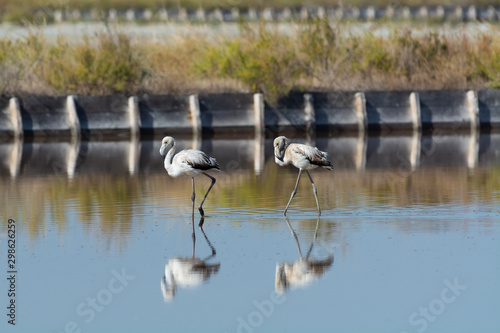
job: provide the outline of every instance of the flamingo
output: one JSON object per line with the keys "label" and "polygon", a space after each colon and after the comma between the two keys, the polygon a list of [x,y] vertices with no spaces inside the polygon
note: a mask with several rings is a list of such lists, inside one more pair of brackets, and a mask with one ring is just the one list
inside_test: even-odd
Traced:
{"label": "flamingo", "polygon": [[203,284],[212,276],[217,274],[220,268],[220,263],[210,263],[207,261],[216,255],[216,250],[209,240],[202,228],[201,229],[207,242],[207,243],[211,249],[211,255],[204,259],[201,259],[195,256],[195,239],[193,238],[192,257],[181,257],[177,256],[170,258],[168,263],[165,266],[165,272],[163,277],[161,280],[161,288],[164,299],[167,302],[172,301],[177,292],[178,286],[184,288],[196,287]]}
{"label": "flamingo", "polygon": [[202,217],[200,221],[200,226],[204,225],[203,224],[204,211],[202,207],[209,193],[216,181],[216,179],[205,172],[206,170],[215,169],[220,171],[220,167],[216,160],[200,150],[189,149],[180,151],[174,157],[176,143],[173,137],[167,136],[162,139],[162,144],[160,149],[160,153],[164,159],[164,166],[169,175],[175,178],[182,175],[191,176],[193,192],[191,197],[192,203],[193,236],[194,234],[194,217],[195,195],[195,190],[194,177],[202,174],[210,178],[212,182],[201,203],[198,209]]}
{"label": "flamingo", "polygon": [[314,236],[305,258],[303,257],[297,235],[291,226],[287,216],[286,221],[288,226],[291,231],[296,243],[299,255],[299,259],[292,263],[279,263],[276,265],[275,284],[275,288],[276,292],[282,294],[290,288],[302,287],[306,287],[326,273],[333,263],[334,259],[333,254],[329,254],[327,258],[323,259],[311,259],[310,256],[313,248],[317,239],[320,216],[318,216]]}
{"label": "flamingo", "polygon": [[322,167],[333,171],[333,166],[327,158],[327,153],[320,150],[318,148],[302,144],[290,143],[288,139],[283,136],[279,136],[274,141],[274,148],[275,162],[281,166],[292,164],[299,169],[299,172],[295,187],[292,193],[289,201],[283,213],[286,216],[287,211],[290,204],[297,191],[298,186],[302,171],[305,170],[311,182],[318,210],[318,215],[321,215],[321,211],[317,194],[317,189],[310,175],[308,170],[314,169],[318,167]]}

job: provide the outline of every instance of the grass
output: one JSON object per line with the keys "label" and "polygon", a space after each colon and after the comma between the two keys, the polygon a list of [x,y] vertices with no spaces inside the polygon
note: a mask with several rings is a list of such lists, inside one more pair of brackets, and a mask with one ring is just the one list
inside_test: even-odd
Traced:
{"label": "grass", "polygon": [[71,92],[83,94],[103,94],[115,92],[131,92],[137,89],[136,85],[140,83],[144,75],[139,58],[135,54],[129,38],[122,34],[100,34],[93,40],[86,35],[81,43],[74,45],[63,39],[58,39],[56,43],[48,47],[42,63],[37,68],[37,73],[48,85],[61,92]]}
{"label": "grass", "polygon": [[174,40],[163,41],[143,40],[133,43],[130,36],[109,29],[95,36],[87,36],[79,41],[69,41],[59,37],[56,41],[48,41],[36,33],[19,40],[0,39],[0,93],[17,95],[30,94],[113,94],[223,92],[264,92],[268,101],[273,102],[293,90],[355,90],[454,89],[500,88],[500,38],[487,33],[469,37],[465,34],[451,37],[433,32],[415,34],[410,28],[396,27],[386,37],[378,37],[369,32],[362,34],[350,34],[346,25],[332,25],[320,19],[299,24],[295,33],[282,34],[272,25],[242,25],[239,38],[221,37],[208,39],[202,36],[179,37]]}

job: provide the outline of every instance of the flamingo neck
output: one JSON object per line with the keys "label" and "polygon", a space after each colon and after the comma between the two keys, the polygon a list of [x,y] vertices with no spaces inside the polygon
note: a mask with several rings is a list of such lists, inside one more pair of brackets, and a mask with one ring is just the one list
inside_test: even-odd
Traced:
{"label": "flamingo neck", "polygon": [[175,142],[168,152],[165,158],[164,162],[164,166],[168,173],[169,172],[170,172],[169,170],[171,167],[173,156],[174,156],[176,147],[175,146]]}
{"label": "flamingo neck", "polygon": [[171,301],[175,295],[176,294],[177,286],[174,278],[170,268],[168,266],[170,265],[166,264],[165,274],[162,281],[162,288],[163,294],[165,301]]}

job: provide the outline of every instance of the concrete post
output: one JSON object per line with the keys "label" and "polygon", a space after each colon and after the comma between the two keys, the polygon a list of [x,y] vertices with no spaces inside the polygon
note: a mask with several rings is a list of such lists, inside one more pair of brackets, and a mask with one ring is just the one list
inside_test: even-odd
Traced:
{"label": "concrete post", "polygon": [[78,116],[77,115],[75,100],[75,96],[70,94],[67,98],[66,103],[66,108],[68,119],[70,123],[71,135],[77,137],[79,137],[81,132],[81,128]]}
{"label": "concrete post", "polygon": [[470,113],[470,119],[471,129],[478,129],[480,124],[479,113],[479,109],[477,91],[473,90],[469,90],[466,94],[466,101],[467,107]]}
{"label": "concrete post", "polygon": [[167,21],[169,20],[169,16],[168,11],[164,8],[160,8],[157,14],[160,20],[163,21]]}
{"label": "concrete post", "polygon": [[480,124],[479,111],[478,96],[477,91],[473,90],[469,90],[466,94],[466,99],[467,107],[470,113],[470,121],[471,129],[470,142],[468,151],[467,162],[469,168],[472,169],[476,167],[478,162],[479,146],[479,130]]}
{"label": "concrete post", "polygon": [[126,17],[127,21],[133,22],[136,18],[136,14],[134,10],[132,9],[128,9],[126,12]]}
{"label": "concrete post", "polygon": [[468,20],[471,21],[476,21],[477,19],[477,11],[475,6],[469,6],[469,7],[466,14]]}
{"label": "concrete post", "polygon": [[389,7],[388,5],[385,11],[385,17],[389,19],[392,19],[393,18],[395,14],[395,10],[393,6],[389,5]]}
{"label": "concrete post", "polygon": [[177,19],[182,22],[187,21],[188,19],[188,15],[187,10],[183,8],[179,8],[178,13],[178,15]]}
{"label": "concrete post", "polygon": [[193,132],[195,135],[201,134],[202,128],[199,101],[197,93],[189,96],[189,106],[192,124]]}
{"label": "concrete post", "polygon": [[265,143],[264,134],[261,132],[256,132],[255,134],[254,147],[254,171],[256,175],[261,175],[263,168],[264,170],[265,154]]}
{"label": "concrete post", "polygon": [[130,175],[134,175],[138,172],[139,168],[139,164],[141,147],[139,137],[135,136],[132,136],[129,144],[128,157],[128,170]]}
{"label": "concrete post", "polygon": [[469,169],[473,169],[478,166],[479,145],[479,131],[475,130],[472,130],[470,134],[470,140],[467,155],[467,165]]}
{"label": "concrete post", "polygon": [[462,20],[463,16],[463,10],[461,6],[457,6],[455,9],[454,16],[455,19]]}
{"label": "concrete post", "polygon": [[361,12],[359,8],[355,7],[354,6],[351,10],[351,18],[356,19],[360,19],[361,17]]}
{"label": "concrete post", "polygon": [[413,126],[413,130],[420,130],[421,128],[421,116],[420,101],[418,92],[411,92],[409,97],[410,99],[410,110],[412,118]]}
{"label": "concrete post", "polygon": [[23,148],[23,139],[18,137],[15,137],[14,141],[12,143],[11,158],[10,156],[9,167],[10,175],[12,178],[16,178],[19,175],[21,163]]}
{"label": "concrete post", "polygon": [[113,22],[117,20],[118,13],[116,9],[110,9],[108,13],[108,20]]}
{"label": "concrete post", "polygon": [[313,103],[313,96],[310,94],[304,94],[304,101],[305,121],[306,129],[307,133],[311,134],[315,132],[315,111]]}
{"label": "concrete post", "polygon": [[255,132],[258,133],[263,133],[265,129],[264,112],[265,105],[264,102],[264,95],[261,93],[256,93],[253,95],[254,99],[254,112],[255,128]]}
{"label": "concrete post", "polygon": [[238,20],[240,16],[239,9],[237,8],[232,8],[231,11],[231,17],[233,21],[237,21]]}
{"label": "concrete post", "polygon": [[261,13],[261,16],[265,22],[266,21],[271,22],[273,19],[273,9],[271,8],[264,8]]}
{"label": "concrete post", "polygon": [[13,127],[14,135],[17,137],[22,137],[24,133],[23,129],[23,125],[22,121],[21,112],[19,101],[16,97],[12,97],[9,101],[9,108],[11,120]]}
{"label": "concrete post", "polygon": [[306,7],[302,7],[300,11],[300,19],[303,20],[307,20],[309,18],[309,14],[307,9]]}
{"label": "concrete post", "polygon": [[66,169],[67,175],[69,179],[73,179],[74,177],[75,172],[78,160],[78,155],[79,157],[81,143],[79,134],[78,136],[73,136],[71,137],[70,146],[68,153],[67,152]]}
{"label": "concrete post", "polygon": [[436,12],[435,17],[439,19],[444,19],[445,15],[445,11],[443,5],[442,7],[441,5],[436,8]]}
{"label": "concrete post", "polygon": [[223,22],[224,20],[224,16],[221,10],[219,9],[215,9],[212,13],[212,19],[217,22]]}
{"label": "concrete post", "polygon": [[145,9],[142,15],[142,18],[148,21],[150,21],[153,17],[153,13],[151,9]]}
{"label": "concrete post", "polygon": [[401,12],[401,18],[406,19],[410,19],[411,17],[411,12],[410,8],[406,6],[406,7],[403,8]]}
{"label": "concrete post", "polygon": [[364,132],[366,131],[359,131],[357,141],[355,155],[355,164],[356,170],[364,170],[366,165],[366,160],[367,138],[367,133]]}
{"label": "concrete post", "polygon": [[363,92],[359,92],[355,94],[355,112],[358,119],[358,125],[359,131],[363,131],[367,130],[367,124],[366,101],[365,95]]}
{"label": "concrete post", "polygon": [[257,20],[258,16],[257,18],[257,11],[253,8],[249,8],[248,11],[248,19],[251,21]]}
{"label": "concrete post", "polygon": [[410,155],[409,159],[411,167],[411,170],[414,171],[420,164],[421,139],[421,132],[419,131],[414,130],[413,132],[411,144]]}
{"label": "concrete post", "polygon": [[374,20],[376,17],[376,11],[375,7],[371,6],[370,6],[366,8],[366,19],[370,21]]}
{"label": "concrete post", "polygon": [[429,17],[428,8],[426,6],[422,6],[422,8],[421,6],[418,12],[418,18],[423,19],[427,19]]}
{"label": "concrete post", "polygon": [[488,7],[485,14],[485,18],[489,21],[495,21],[497,16],[497,13],[494,7],[492,6],[488,6]]}
{"label": "concrete post", "polygon": [[139,135],[140,131],[141,124],[139,111],[138,98],[135,96],[131,96],[128,100],[128,106],[129,120],[131,135],[135,136]]}
{"label": "concrete post", "polygon": [[195,15],[197,20],[203,22],[205,22],[206,18],[206,14],[204,9],[202,8],[198,8],[196,11]]}

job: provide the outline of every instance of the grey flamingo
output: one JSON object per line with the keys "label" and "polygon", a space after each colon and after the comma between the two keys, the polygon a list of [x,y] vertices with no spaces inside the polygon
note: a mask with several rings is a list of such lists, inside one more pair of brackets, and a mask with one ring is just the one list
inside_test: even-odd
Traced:
{"label": "grey flamingo", "polygon": [[276,265],[275,284],[275,289],[277,293],[283,293],[289,289],[289,288],[306,287],[326,273],[328,269],[332,266],[334,259],[333,254],[330,254],[324,259],[319,260],[310,258],[312,250],[317,238],[320,218],[318,215],[314,237],[309,249],[304,259],[297,236],[297,235],[291,226],[287,217],[286,218],[287,225],[291,231],[296,243],[299,255],[299,259],[292,263],[279,263]]}
{"label": "grey flamingo", "polygon": [[327,158],[327,153],[322,151],[317,148],[302,144],[290,143],[288,139],[283,136],[279,136],[274,141],[274,148],[275,162],[281,166],[292,164],[299,169],[299,172],[295,187],[292,193],[289,201],[284,212],[285,217],[290,204],[297,191],[298,186],[302,171],[305,170],[311,182],[318,210],[318,215],[321,215],[321,211],[317,194],[317,189],[310,175],[308,170],[314,169],[318,167],[322,167],[333,171],[333,166]]}

